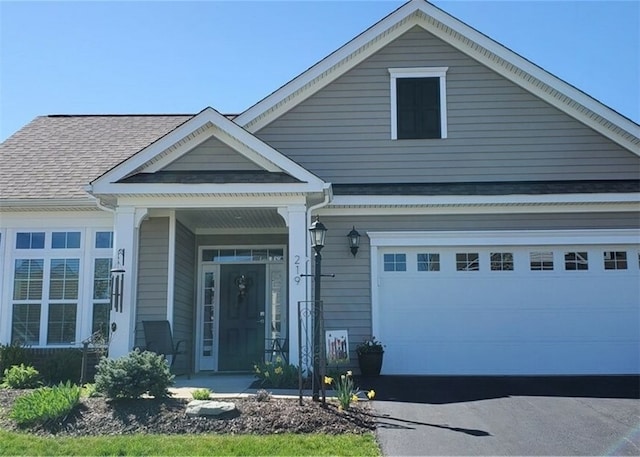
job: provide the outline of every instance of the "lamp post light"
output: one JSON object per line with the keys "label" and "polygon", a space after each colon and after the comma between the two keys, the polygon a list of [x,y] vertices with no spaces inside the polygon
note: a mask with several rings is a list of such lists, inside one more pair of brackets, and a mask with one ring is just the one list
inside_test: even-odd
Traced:
{"label": "lamp post light", "polygon": [[319,401],[319,390],[322,380],[320,374],[320,365],[322,343],[321,328],[321,321],[323,314],[323,307],[321,297],[321,275],[322,277],[321,266],[322,258],[320,252],[324,246],[327,229],[320,221],[318,215],[315,220],[311,225],[309,229],[311,240],[311,244],[315,252],[314,291],[314,335],[313,376],[313,388],[312,397],[313,401]]}

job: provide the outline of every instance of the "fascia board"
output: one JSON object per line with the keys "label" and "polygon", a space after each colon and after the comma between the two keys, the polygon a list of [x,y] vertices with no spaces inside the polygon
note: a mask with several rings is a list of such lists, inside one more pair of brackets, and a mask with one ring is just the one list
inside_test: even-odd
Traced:
{"label": "fascia board", "polygon": [[634,229],[585,229],[581,230],[527,230],[459,231],[399,231],[393,232],[375,231],[367,232],[371,246],[381,247],[402,246],[467,246],[506,245],[516,246],[521,245],[582,245],[605,244],[638,244],[640,240],[640,230]]}
{"label": "fascia board", "polygon": [[[238,151],[265,168],[269,171],[283,171],[302,181],[318,185],[325,184],[322,180],[296,163],[286,157],[213,109],[209,107],[151,145],[137,153],[92,182],[90,186],[92,193],[106,193],[109,186],[139,169],[144,169],[145,165],[155,157],[190,135],[207,126],[209,123],[218,128],[223,142],[232,142],[237,139],[238,143],[230,146],[237,150],[242,149],[239,145],[246,145],[247,149]],[[183,154],[212,136],[216,133],[206,130],[195,135],[193,144],[187,140],[186,145],[178,147],[169,157],[160,160],[166,164],[180,156],[175,154]]]}
{"label": "fascia board", "polygon": [[355,217],[359,216],[368,217],[388,217],[426,215],[482,215],[509,214],[513,215],[520,214],[557,214],[580,213],[640,213],[640,203],[586,203],[576,204],[516,204],[457,205],[393,206],[368,206],[364,207],[342,206],[333,207],[329,206],[318,210],[319,216],[326,216]]}
{"label": "fascia board", "polygon": [[[255,132],[271,121],[255,123],[257,119],[284,101],[316,79],[331,71],[331,77],[320,83],[315,81],[312,88],[313,94],[334,80],[339,76],[354,67],[375,52],[416,24],[408,24],[401,28],[392,29],[415,12],[423,1],[413,0],[402,6],[334,52],[235,118],[234,122],[245,127],[251,132]],[[385,32],[389,35],[376,46],[371,46],[375,39]],[[348,64],[343,65],[339,73],[333,68],[350,57]],[[359,49],[369,45],[366,51],[354,56],[351,55]]]}
{"label": "fascia board", "polygon": [[[351,69],[413,26],[419,25],[429,32],[564,112],[634,153],[640,156],[640,126],[605,105],[534,64],[440,9],[422,0],[412,0],[312,67],[237,117],[234,121],[246,127],[248,131],[255,132],[268,124],[284,110],[288,110]],[[297,97],[293,105],[278,109],[283,102]],[[602,124],[592,112],[618,129]],[[427,18],[409,17],[417,11],[422,12]],[[577,103],[592,113],[585,112]],[[431,25],[429,17],[437,23]]]}
{"label": "fascia board", "polygon": [[163,209],[170,208],[188,208],[192,209],[203,208],[209,209],[214,208],[272,208],[291,205],[305,205],[306,199],[304,195],[263,195],[259,196],[235,195],[222,195],[210,196],[172,196],[164,197],[142,196],[126,196],[118,198],[118,205],[134,207],[154,209],[159,208]]}
{"label": "fascia board", "polygon": [[[640,126],[588,95],[483,34],[441,10],[425,3],[420,9],[426,14],[460,35],[457,40],[453,40],[447,30],[439,27],[425,28],[426,30],[527,90],[626,148],[635,154],[640,155],[638,144],[640,137]],[[575,101],[587,109],[635,137],[635,142],[607,128],[591,116],[577,108],[569,106],[571,101]],[[504,61],[507,65],[494,59],[491,55],[477,49],[476,44]],[[537,82],[532,80],[530,76],[552,89],[552,92],[547,90]]]}
{"label": "fascia board", "polygon": [[414,195],[400,196],[357,196],[334,196],[331,206],[369,206],[373,205],[396,206],[431,205],[493,205],[542,204],[571,204],[594,203],[640,203],[640,193],[597,194],[592,194],[513,195],[497,196],[475,196],[471,195],[453,196],[418,196]]}

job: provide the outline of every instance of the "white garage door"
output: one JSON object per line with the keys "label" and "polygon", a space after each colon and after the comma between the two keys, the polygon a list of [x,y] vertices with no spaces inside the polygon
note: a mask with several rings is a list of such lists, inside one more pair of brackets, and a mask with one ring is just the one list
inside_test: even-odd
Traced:
{"label": "white garage door", "polygon": [[639,254],[637,245],[485,246],[460,247],[429,246],[383,247],[374,250],[377,260],[377,291],[374,295],[374,333],[386,346],[382,374],[592,374],[640,372],[640,307]]}

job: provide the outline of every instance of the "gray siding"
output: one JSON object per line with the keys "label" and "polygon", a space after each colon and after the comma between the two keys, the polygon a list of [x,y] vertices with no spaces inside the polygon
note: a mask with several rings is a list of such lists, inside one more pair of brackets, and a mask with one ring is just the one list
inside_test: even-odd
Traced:
{"label": "gray siding", "polygon": [[142,320],[163,320],[167,318],[167,311],[166,307],[167,296],[168,258],[169,234],[169,218],[151,218],[142,222],[139,235],[139,261],[137,299],[136,332],[136,346],[144,346],[144,335],[142,327]]}
{"label": "gray siding", "polygon": [[164,170],[171,171],[191,171],[195,170],[216,171],[233,170],[237,171],[242,170],[260,170],[261,168],[251,161],[216,138],[210,138],[172,163],[165,167]]}
{"label": "gray siding", "polygon": [[196,301],[195,293],[196,257],[195,236],[190,230],[180,223],[176,222],[175,270],[174,310],[173,323],[174,340],[185,340],[189,343],[188,347],[191,352],[187,358],[179,357],[176,362],[175,368],[177,372],[191,371],[194,344],[193,337],[195,333],[194,323],[195,315],[195,305]]}
{"label": "gray siding", "polygon": [[[371,292],[370,269],[370,244],[365,232],[372,231],[417,231],[510,230],[594,229],[609,229],[640,228],[640,213],[576,213],[574,214],[515,214],[469,215],[380,216],[322,217],[322,222],[328,227],[327,238],[322,252],[323,260],[322,269],[325,274],[335,273],[335,278],[322,278],[322,297],[324,304],[326,329],[348,329],[353,369],[357,366],[356,345],[371,334]],[[355,259],[351,254],[345,237],[354,224],[361,235],[360,248]]]}
{"label": "gray siding", "polygon": [[[584,179],[637,179],[640,171],[640,159],[636,156],[502,77],[417,26],[257,133],[259,137],[323,179],[335,183],[398,182],[445,182],[543,180]],[[448,139],[390,141],[390,77],[387,68],[448,66],[447,81]]]}

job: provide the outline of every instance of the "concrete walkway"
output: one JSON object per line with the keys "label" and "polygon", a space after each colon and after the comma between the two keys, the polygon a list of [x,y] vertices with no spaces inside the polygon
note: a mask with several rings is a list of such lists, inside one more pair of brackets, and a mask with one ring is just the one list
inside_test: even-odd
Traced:
{"label": "concrete walkway", "polygon": [[[261,388],[252,388],[251,385],[256,381],[256,377],[252,374],[231,374],[209,373],[199,373],[191,376],[189,379],[185,376],[176,376],[173,387],[169,389],[175,398],[192,398],[192,391],[201,388],[208,388],[212,393],[212,398],[227,398],[234,397],[236,398],[254,394]],[[299,393],[298,389],[277,389],[277,397],[298,397]],[[311,397],[311,391],[305,389],[302,396]]]}

